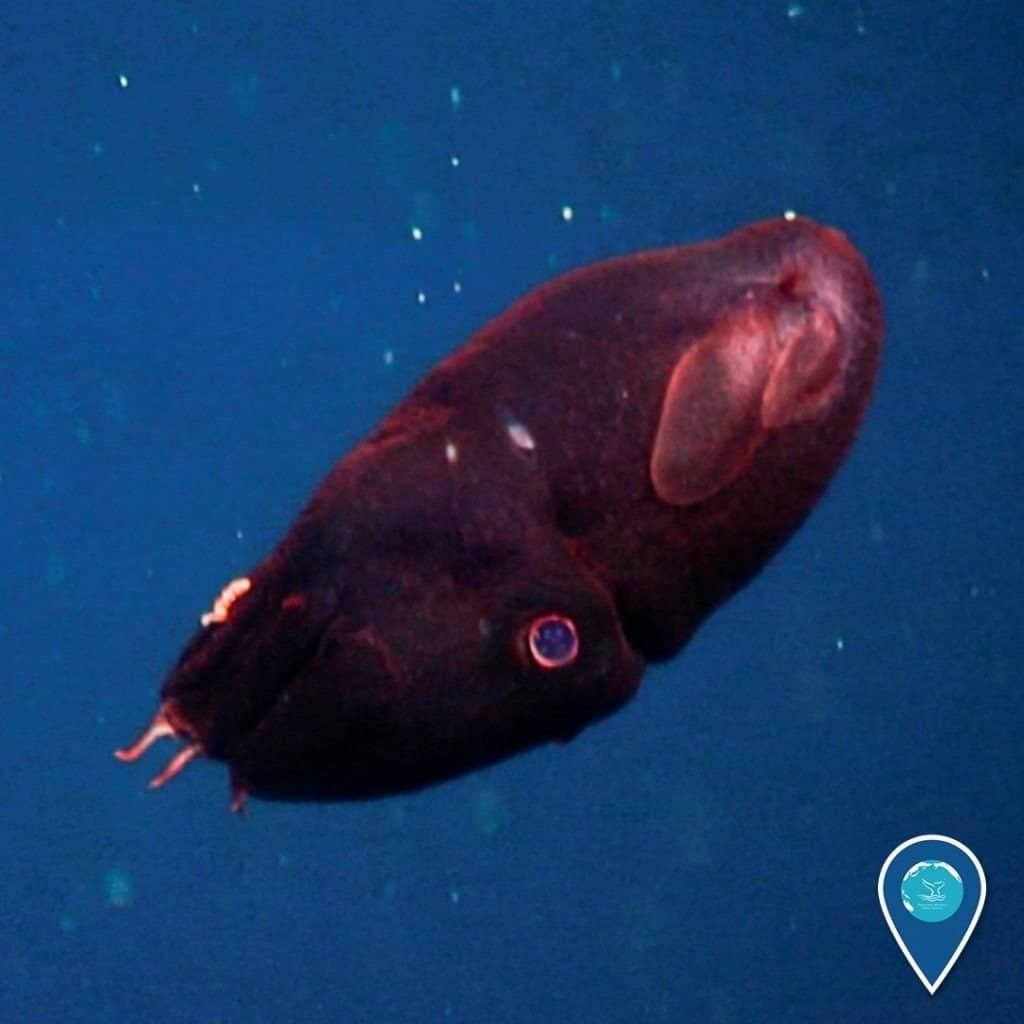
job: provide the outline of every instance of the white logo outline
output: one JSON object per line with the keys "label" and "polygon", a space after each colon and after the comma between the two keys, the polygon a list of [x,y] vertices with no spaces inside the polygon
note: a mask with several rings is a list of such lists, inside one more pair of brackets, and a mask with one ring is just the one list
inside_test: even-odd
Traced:
{"label": "white logo outline", "polygon": [[[897,944],[910,965],[930,995],[934,995],[959,958],[976,927],[986,900],[987,884],[985,873],[978,858],[966,845],[948,836],[936,834],[923,834],[907,840],[900,844],[888,855],[880,871],[877,888],[879,901],[884,917]],[[979,898],[971,920],[958,945],[943,970],[933,983],[925,976],[907,947],[894,922],[885,899],[884,888],[885,877],[889,867],[898,855],[914,844],[925,841],[938,841],[952,845],[968,857],[978,874],[980,886]]]}

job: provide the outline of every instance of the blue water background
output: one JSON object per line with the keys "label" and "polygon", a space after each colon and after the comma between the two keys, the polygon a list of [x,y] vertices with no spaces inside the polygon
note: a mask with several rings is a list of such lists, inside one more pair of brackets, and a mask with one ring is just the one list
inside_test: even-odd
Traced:
{"label": "blue water background", "polygon": [[[421,3],[6,2],[0,12],[0,837],[0,1020],[108,1022],[625,1022],[1015,1022],[1024,1019],[1022,850],[1022,400],[1024,297],[1024,8],[1015,3]],[[887,302],[889,338],[877,395],[851,458],[805,528],[753,584],[711,619],[677,661],[651,671],[636,702],[567,747],[545,749],[420,795],[354,806],[254,805],[247,819],[230,815],[224,769],[199,763],[159,794],[143,790],[166,750],[129,769],[110,757],[150,716],[161,677],[217,589],[266,553],[317,480],[435,360],[526,289],[564,267],[645,247],[714,236],[790,207],[845,229],[870,259]],[[966,953],[935,998],[923,991],[887,932],[875,896],[878,869],[893,846],[923,831],[950,834],[973,848],[989,875],[989,903]]]}

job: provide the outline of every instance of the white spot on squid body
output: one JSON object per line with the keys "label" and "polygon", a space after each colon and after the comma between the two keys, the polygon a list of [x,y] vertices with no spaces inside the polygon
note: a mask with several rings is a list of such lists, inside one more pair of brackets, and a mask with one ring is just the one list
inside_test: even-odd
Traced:
{"label": "white spot on squid body", "polygon": [[520,422],[510,417],[505,426],[506,431],[509,438],[515,446],[524,451],[534,451],[537,447],[534,439],[527,427]]}
{"label": "white spot on squid body", "polygon": [[458,461],[459,453],[457,444],[453,441],[449,440],[445,446],[445,458],[448,464],[454,466]]}
{"label": "white spot on squid body", "polygon": [[215,600],[212,609],[200,616],[200,624],[204,627],[225,622],[228,618],[231,608],[237,599],[247,593],[251,588],[252,584],[249,577],[241,577],[232,580],[225,586]]}

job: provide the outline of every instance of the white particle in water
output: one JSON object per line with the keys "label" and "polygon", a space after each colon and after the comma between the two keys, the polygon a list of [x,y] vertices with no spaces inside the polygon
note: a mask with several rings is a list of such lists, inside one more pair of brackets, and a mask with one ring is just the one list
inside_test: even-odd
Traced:
{"label": "white particle in water", "polygon": [[129,906],[134,900],[134,884],[131,878],[125,871],[118,869],[111,869],[104,877],[104,888],[108,904],[113,907],[121,909]]}

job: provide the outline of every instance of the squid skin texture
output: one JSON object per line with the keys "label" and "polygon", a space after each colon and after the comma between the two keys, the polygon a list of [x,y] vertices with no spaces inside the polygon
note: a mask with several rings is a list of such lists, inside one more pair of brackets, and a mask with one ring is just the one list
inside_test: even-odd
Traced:
{"label": "squid skin texture", "polygon": [[[840,233],[800,218],[760,222],[713,242],[639,253],[579,269],[534,289],[432,370],[368,437],[334,467],[271,555],[247,575],[252,586],[190,641],[161,688],[161,714],[179,739],[227,765],[235,792],[275,799],[354,799],[412,790],[486,765],[545,741],[565,741],[633,697],[647,664],[675,656],[709,613],[750,580],[804,520],[842,460],[858,429],[876,374],[882,339],[881,301],[864,260]],[[572,623],[579,653],[560,668],[538,663],[525,639],[533,621],[551,615]]]}

